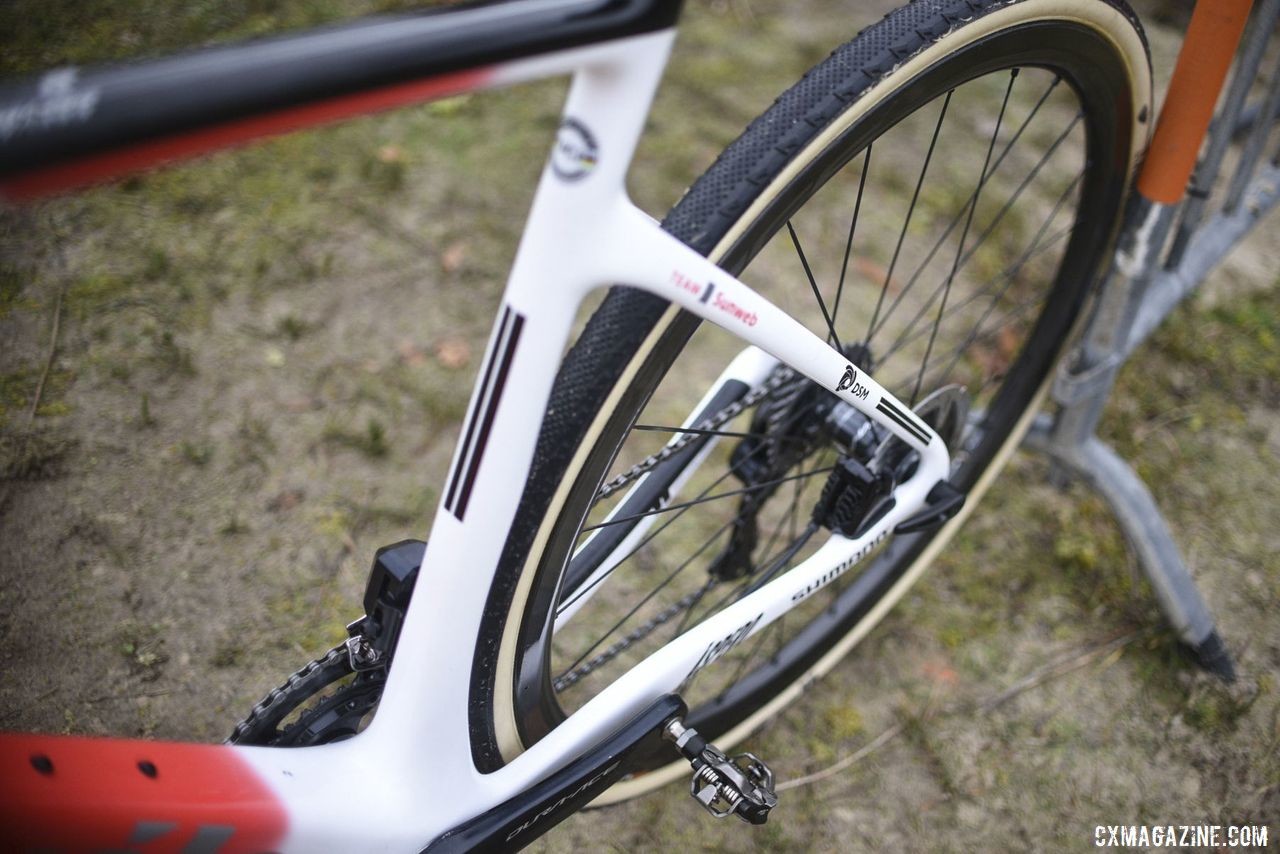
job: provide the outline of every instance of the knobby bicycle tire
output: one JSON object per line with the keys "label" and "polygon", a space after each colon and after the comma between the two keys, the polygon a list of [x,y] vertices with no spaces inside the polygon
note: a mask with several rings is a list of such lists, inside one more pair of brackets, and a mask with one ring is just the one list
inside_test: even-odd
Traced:
{"label": "knobby bicycle tire", "polygon": [[[990,78],[1009,81],[990,146],[973,149],[982,166],[975,192],[958,206],[964,232],[977,235],[989,213],[976,213],[1002,129],[1007,141],[1015,124],[1001,125],[1019,69],[1031,69],[1067,86],[1078,107],[1081,167],[1056,272],[1045,278],[1044,293],[1010,364],[1003,368],[979,425],[966,433],[963,463],[953,476],[970,495],[963,513],[934,533],[897,537],[831,597],[830,603],[767,659],[690,712],[688,723],[725,746],[737,741],[829,668],[876,623],[947,542],[1025,432],[1048,387],[1054,366],[1110,253],[1134,163],[1146,138],[1150,76],[1146,43],[1136,18],[1121,0],[931,0],[900,8],[832,53],[755,120],[689,190],[664,221],[663,227],[734,274],[740,274],[821,193],[863,158],[861,176],[866,176],[875,142],[920,115],[946,114],[953,92]],[[543,419],[533,465],[486,604],[473,670],[470,703],[473,758],[484,772],[498,768],[563,720],[565,713],[552,686],[552,633],[566,569],[604,477],[612,470],[635,422],[699,325],[696,318],[649,294],[619,286],[611,290],[565,358]],[[601,802],[637,795],[668,780],[683,767],[676,763],[615,786]],[[930,163],[927,157],[913,196],[910,180],[898,195],[912,198],[897,246],[901,249]],[[878,315],[894,272],[892,263],[875,311]],[[915,384],[917,393],[931,354],[927,350]],[[966,246],[961,236],[952,279]],[[674,756],[654,757],[655,769]]]}

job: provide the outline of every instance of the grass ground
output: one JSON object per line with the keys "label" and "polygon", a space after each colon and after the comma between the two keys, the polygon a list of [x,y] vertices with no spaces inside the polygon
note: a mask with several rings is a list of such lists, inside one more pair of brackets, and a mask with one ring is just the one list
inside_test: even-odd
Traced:
{"label": "grass ground", "polygon": [[[0,728],[215,740],[286,672],[334,642],[354,613],[374,547],[422,532],[432,509],[565,85],[558,81],[454,100],[283,139],[0,217]],[[811,773],[897,733],[843,772],[787,793],[773,821],[760,830],[704,820],[679,785],[620,808],[575,817],[543,842],[547,851],[598,847],[603,838],[616,850],[1086,848],[1098,823],[1264,823],[1280,832],[1280,635],[1275,618],[1280,577],[1276,466],[1280,453],[1280,246],[1274,216],[1174,315],[1123,373],[1103,431],[1150,483],[1240,663],[1249,691],[1227,691],[1189,668],[1167,634],[1105,505],[1081,487],[1051,488],[1042,461],[1019,455],[946,557],[845,663],[749,741],[785,781]],[[834,0],[694,2],[632,176],[636,201],[659,214],[741,129],[804,70],[875,17],[876,9]],[[123,3],[86,22],[77,7],[10,3],[0,14],[5,70],[103,58],[308,24],[363,10],[318,1],[191,5],[159,16]],[[1177,37],[1163,8],[1146,7],[1158,77],[1168,74]],[[1032,673],[1044,680],[1006,697]]]}

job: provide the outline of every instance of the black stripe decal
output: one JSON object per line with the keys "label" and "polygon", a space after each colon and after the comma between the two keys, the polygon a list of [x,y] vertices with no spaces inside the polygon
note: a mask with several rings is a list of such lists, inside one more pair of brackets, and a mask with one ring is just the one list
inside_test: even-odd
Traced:
{"label": "black stripe decal", "polygon": [[513,320],[509,337],[502,351],[501,361],[494,381],[494,385],[477,438],[475,450],[468,463],[457,504],[455,514],[459,521],[463,519],[502,395],[522,330],[525,319],[523,315],[512,312]]}
{"label": "black stripe decal", "polygon": [[896,404],[888,399],[882,397],[879,404],[890,410],[904,421],[912,428],[923,436],[928,436],[928,429],[922,424],[919,421],[912,411],[901,408]]}
{"label": "black stripe decal", "polygon": [[489,394],[493,374],[509,326],[512,313],[508,306],[504,310],[485,369],[480,392],[477,397],[470,415],[461,448],[450,475],[445,502],[446,509],[458,516],[454,509],[458,488],[462,480],[461,473],[466,468],[466,464],[471,455],[473,442],[477,426],[481,420],[481,413],[486,399]]}
{"label": "black stripe decal", "polygon": [[877,410],[884,414],[922,443],[928,444],[928,433],[912,419],[908,418],[904,413],[895,406],[883,398],[877,403]]}

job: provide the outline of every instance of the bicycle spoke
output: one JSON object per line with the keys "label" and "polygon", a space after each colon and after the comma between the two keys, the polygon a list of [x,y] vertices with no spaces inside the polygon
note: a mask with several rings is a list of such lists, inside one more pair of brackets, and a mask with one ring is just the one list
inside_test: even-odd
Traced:
{"label": "bicycle spoke", "polygon": [[799,497],[798,491],[805,490],[812,479],[798,479],[793,482],[794,486],[792,502],[781,520],[773,526],[773,530],[768,540],[758,551],[762,554],[771,554],[776,543],[785,530],[790,529],[792,541],[795,539],[794,523]]}
{"label": "bicycle spoke", "polygon": [[792,561],[808,541],[820,528],[816,522],[810,522],[794,541],[776,558],[769,564],[765,564],[766,568],[758,577],[752,576],[752,583],[739,595],[738,599],[744,598],[760,589],[785,569],[789,567]]}
{"label": "bicycle spoke", "polygon": [[[1013,307],[999,318],[996,325],[978,336],[973,340],[947,354],[953,358],[962,357],[964,352],[974,343],[985,343],[996,339],[1000,331],[1014,321],[1026,314],[1040,303],[1039,298],[1031,298]],[[941,371],[930,377],[931,383],[940,382],[941,378],[948,375],[949,371]],[[975,398],[991,383],[990,378],[970,394]]]}
{"label": "bicycle spoke", "polygon": [[635,425],[632,430],[725,437],[732,438],[755,438],[778,442],[798,443],[803,440],[792,437],[781,437],[755,432],[741,432],[679,427],[667,427],[651,425]]}
{"label": "bicycle spoke", "polygon": [[877,319],[899,258],[904,241],[917,203],[927,170],[932,158],[944,119],[954,91],[950,90],[945,96],[931,139],[924,163],[918,177],[914,192],[900,233],[895,248],[868,330],[865,343],[869,343],[876,325]]}
{"label": "bicycle spoke", "polygon": [[699,619],[700,622],[722,608],[726,602],[730,602],[730,600],[737,600],[737,596],[747,585],[751,583],[751,576],[748,575],[737,584],[728,592],[711,604]]}
{"label": "bicycle spoke", "polygon": [[785,518],[790,535],[793,539],[796,537],[797,509],[799,498],[799,485],[807,481],[796,480],[793,485],[793,495],[792,500],[786,512]]}
{"label": "bicycle spoke", "polygon": [[[973,301],[987,294],[995,287],[1005,283],[1012,283],[1026,262],[1048,250],[1074,231],[1074,225],[1069,225],[1056,232],[1051,238],[1029,255],[1025,255],[1013,266],[1008,268],[993,280],[983,285],[981,289],[964,302],[955,307],[954,311],[958,311]],[[912,322],[886,352],[880,361],[884,361],[925,334],[925,330],[912,331],[924,312],[920,312],[913,318]],[[1054,209],[1041,226],[1041,230],[1051,223],[1056,214],[1059,206],[1055,205]],[[1068,196],[1080,178],[1080,173],[1067,188],[1059,201]]]}
{"label": "bicycle spoke", "polygon": [[[719,610],[726,602],[737,599],[744,588],[751,583],[752,575],[748,574],[737,584],[722,597],[711,604],[701,616],[700,621]],[[779,549],[775,554],[770,552],[782,531],[784,526],[781,524],[775,527],[774,532],[761,552],[767,554],[772,554],[767,560],[761,561],[761,565],[768,565],[792,546],[789,545]],[[681,624],[682,628],[688,622],[693,613],[691,609]]]}
{"label": "bicycle spoke", "polygon": [[[803,547],[803,542],[797,546],[795,537],[790,543],[774,553],[770,551],[786,524],[785,519],[775,527],[773,533],[761,552],[771,556],[759,562],[759,566],[770,566],[780,559],[783,555],[799,547]],[[740,599],[743,591],[756,576],[748,574],[740,584],[736,585],[722,597],[711,605],[703,614],[703,618],[715,612],[728,601]],[[816,469],[809,473],[817,473]],[[811,481],[805,480],[806,485]]]}
{"label": "bicycle spoke", "polygon": [[569,666],[565,668],[564,673],[572,672],[580,665],[603,643],[624,625],[646,604],[665,588],[719,538],[722,533],[732,524],[731,520],[723,525],[692,554],[674,570],[659,584],[650,591],[610,629],[599,638]]}
{"label": "bicycle spoke", "polygon": [[859,185],[853,213],[848,233],[835,300],[832,309],[832,327],[836,323],[848,270],[848,266],[855,233],[860,212],[868,173],[872,149],[872,144],[868,144],[865,151],[863,164],[859,180]]}
{"label": "bicycle spoke", "polygon": [[[1000,285],[1016,281],[1016,274],[1022,270],[1023,262],[1015,266],[1007,269],[998,276],[985,284],[978,290],[950,309],[947,313],[947,317],[957,316],[962,310],[978,300],[993,293]],[[1047,241],[1026,257],[1026,261],[1043,254],[1072,232],[1072,226],[1066,226],[1057,232]],[[882,355],[880,362],[886,362],[903,348],[918,340],[928,333],[928,329],[918,329],[909,337],[902,340]]]}
{"label": "bicycle spoke", "polygon": [[738,495],[748,494],[799,478],[809,477],[834,470],[834,465],[825,469],[794,475],[786,476],[739,489],[650,510],[640,513],[614,519],[582,528],[582,533],[676,510],[684,510],[697,505]]}
{"label": "bicycle spoke", "polygon": [[723,698],[724,692],[736,684],[750,662],[754,661],[766,639],[781,628],[781,621],[776,621],[759,634],[756,640],[747,652],[740,656],[740,661],[726,681],[722,684],[716,696],[718,700]]}
{"label": "bicycle spoke", "polygon": [[[884,316],[877,325],[875,315],[864,344],[869,344],[874,335],[878,333],[905,295],[915,283],[959,222],[968,201],[957,212],[936,242],[917,267]],[[991,175],[997,172],[1032,120],[1060,82],[1061,78],[1055,77],[1040,97],[1027,116],[1002,150],[991,170]]]}
{"label": "bicycle spoke", "polygon": [[696,607],[710,590],[719,585],[719,580],[714,578],[709,578],[710,583],[706,584],[698,590],[696,596],[689,606],[681,620],[677,625],[676,629],[672,636],[673,639],[680,636],[688,625]]}
{"label": "bicycle spoke", "polygon": [[[686,506],[664,522],[654,531],[649,534],[626,555],[621,558],[612,568],[585,587],[575,591],[572,599],[559,605],[557,611],[557,616],[612,575],[621,565],[635,555],[687,512],[690,507]],[[768,445],[763,445],[742,460],[736,463],[721,474],[699,493],[698,498],[704,497],[720,484],[738,471],[748,460]],[[784,431],[794,425],[803,413],[797,413],[782,424],[779,429]]]}
{"label": "bicycle spoke", "polygon": [[786,227],[795,249],[828,328],[829,341],[835,345],[837,349],[843,350],[835,329],[833,317],[828,311],[800,242],[799,238],[790,220],[787,220]]}
{"label": "bicycle spoke", "polygon": [[788,526],[786,517],[774,526],[769,539],[759,551],[763,554],[771,554],[774,547]]}
{"label": "bicycle spoke", "polygon": [[[1044,232],[1056,217],[1062,206],[1078,184],[1083,175],[1082,171],[1068,184],[1039,228],[1029,247],[1013,266],[1008,267],[998,276],[988,282],[948,312],[946,316],[952,316],[973,302],[992,292],[997,287],[1003,284],[1002,294],[1015,281],[1018,273],[1027,262],[1047,251],[1075,229],[1073,224],[1061,229],[1040,246]],[[882,357],[881,362],[886,361],[899,351],[925,334],[925,330],[919,330],[907,336],[905,331]],[[913,322],[918,319],[921,315],[917,315]]]}
{"label": "bicycle spoke", "polygon": [[[642,513],[614,519],[592,526],[584,527],[582,532],[638,519],[654,514],[688,507],[705,500],[711,500],[741,493],[738,491],[708,498],[707,494],[709,490],[725,480],[728,475],[736,472],[749,460],[770,446],[784,443],[794,443],[800,440],[784,435],[806,414],[802,411],[797,411],[778,426],[772,434],[723,432],[722,435],[736,435],[744,437],[757,437],[763,439],[765,443],[755,449],[742,460],[738,461],[707,488],[702,491],[692,503],[685,505],[671,505]],[[710,431],[704,431],[698,428],[669,428],[649,427],[645,429],[679,432],[705,433]]]}
{"label": "bicycle spoke", "polygon": [[[741,598],[742,591],[751,583],[753,576],[747,575],[736,584],[723,596],[712,604],[702,615],[701,619],[705,619],[712,614],[720,610],[722,606],[731,601],[736,601]],[[789,546],[782,549],[778,554],[784,553]]]}
{"label": "bicycle spoke", "polygon": [[[1000,301],[1016,281],[1017,275],[1030,257],[1042,238],[1049,225],[1056,217],[1065,202],[1079,182],[1081,176],[1079,174],[1065,190],[1038,231],[1031,245],[1019,260],[1011,273],[1005,276],[1005,283],[998,293],[992,297],[983,314],[974,325],[965,341],[961,345],[941,375],[943,377],[949,376],[956,366],[963,354],[980,335],[983,326]],[[1065,234],[1070,232],[1071,226],[1059,233]],[[1004,328],[1002,323],[997,329]]]}
{"label": "bicycle spoke", "polygon": [[[1078,114],[1035,166],[1022,181],[979,237],[961,261],[960,268],[963,269],[994,231],[1013,205],[1039,173],[1060,144],[1066,139],[1081,118]],[[888,350],[894,351],[904,336],[908,334],[928,311],[941,290],[941,285],[937,287]],[[904,289],[885,316],[885,322],[880,323],[882,329],[907,290]]]}
{"label": "bicycle spoke", "polygon": [[980,172],[979,180],[968,207],[968,212],[958,245],[951,271],[946,280],[937,318],[933,327],[910,400],[909,405],[914,406],[918,399],[924,377],[953,283],[959,269],[967,236],[972,224],[981,192],[986,183],[991,159],[1013,87],[1017,79],[1018,69],[1014,68],[1010,73],[1010,78]]}
{"label": "bicycle spoke", "polygon": [[[649,534],[627,554],[620,559],[612,568],[585,587],[575,591],[573,598],[561,604],[556,611],[558,616],[597,586],[610,577],[624,563],[635,555],[687,512],[688,508],[686,507],[664,522],[654,531]],[[713,481],[701,494],[705,494],[728,478],[733,474],[733,469],[729,469]]]}

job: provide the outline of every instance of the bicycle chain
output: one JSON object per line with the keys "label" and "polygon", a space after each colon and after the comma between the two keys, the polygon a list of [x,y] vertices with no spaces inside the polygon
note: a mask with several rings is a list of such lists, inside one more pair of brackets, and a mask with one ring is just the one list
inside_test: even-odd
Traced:
{"label": "bicycle chain", "polygon": [[284,684],[272,690],[254,706],[246,717],[236,724],[231,735],[224,743],[231,744],[238,743],[254,729],[260,721],[286,702],[301,702],[294,699],[294,695],[305,690],[306,696],[314,692],[306,684],[307,680],[322,668],[327,668],[338,665],[340,661],[346,661],[349,670],[350,658],[347,646],[345,642],[335,647],[319,658],[309,662],[289,676]]}
{"label": "bicycle chain", "polygon": [[693,429],[701,432],[688,432],[679,439],[666,445],[656,453],[647,457],[627,471],[620,474],[601,486],[596,495],[596,501],[602,500],[648,472],[659,464],[673,456],[702,435],[706,431],[716,430],[798,375],[795,371],[780,364],[761,385],[743,397],[696,425]]}
{"label": "bicycle chain", "polygon": [[566,689],[609,662],[646,637],[658,628],[695,604],[719,581],[714,578],[710,578],[701,588],[686,595],[613,644],[603,652],[586,662],[562,674],[553,681],[553,689],[558,693]]}

